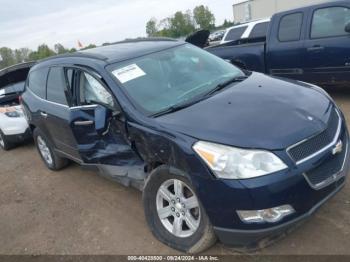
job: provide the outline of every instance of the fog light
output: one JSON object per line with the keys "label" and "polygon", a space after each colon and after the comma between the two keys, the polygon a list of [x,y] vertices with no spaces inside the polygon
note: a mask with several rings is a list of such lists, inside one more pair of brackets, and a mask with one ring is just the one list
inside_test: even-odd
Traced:
{"label": "fog light", "polygon": [[261,210],[253,210],[237,211],[238,214],[241,220],[246,223],[275,223],[281,220],[285,217],[295,212],[294,208],[292,206],[288,205],[285,205],[277,207]]}

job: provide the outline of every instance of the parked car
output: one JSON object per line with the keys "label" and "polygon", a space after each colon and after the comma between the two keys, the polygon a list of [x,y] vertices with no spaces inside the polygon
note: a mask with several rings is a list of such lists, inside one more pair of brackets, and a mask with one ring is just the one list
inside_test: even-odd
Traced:
{"label": "parked car", "polygon": [[349,85],[350,81],[350,1],[335,1],[301,8],[279,13],[274,15],[269,26],[266,42],[264,38],[232,42],[206,49],[210,52],[237,65],[242,68],[267,74],[299,80],[316,84],[324,87],[329,86],[338,86],[343,87]]}
{"label": "parked car", "polygon": [[24,84],[30,69],[34,62],[25,63],[19,64],[0,70],[0,147],[5,150],[9,150],[14,146],[31,138],[30,130],[27,122],[24,116],[20,105],[19,104],[19,98],[24,89]]}
{"label": "parked car", "polygon": [[212,42],[217,41],[221,41],[225,33],[225,30],[220,30],[215,32],[214,32],[209,35],[209,41]]}
{"label": "parked car", "polygon": [[239,25],[236,25],[227,29],[220,43],[223,44],[229,42],[235,41],[240,39],[253,38],[266,37],[268,27],[270,22],[270,18],[265,18],[267,19],[262,19],[254,21],[248,23],[244,23]]}
{"label": "parked car", "polygon": [[348,132],[343,114],[328,95],[320,87],[295,81],[285,81],[258,73],[245,72],[204,50],[183,42],[171,40],[154,39],[121,42],[117,44],[51,58],[38,63],[30,71],[22,101],[39,152],[48,169],[58,170],[66,166],[69,159],[87,167],[95,167],[107,178],[142,189],[145,217],[152,232],[162,242],[176,249],[191,253],[203,251],[214,243],[217,237],[225,244],[247,247],[259,246],[309,217],[323,204],[344,186],[349,163],[348,148]]}

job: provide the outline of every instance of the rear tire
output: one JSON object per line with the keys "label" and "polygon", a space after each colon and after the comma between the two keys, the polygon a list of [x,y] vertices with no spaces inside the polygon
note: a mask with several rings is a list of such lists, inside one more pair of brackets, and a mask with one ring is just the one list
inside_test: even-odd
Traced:
{"label": "rear tire", "polygon": [[56,152],[55,153],[54,147],[50,141],[44,134],[40,129],[36,128],[33,133],[35,144],[38,150],[39,154],[47,167],[51,170],[56,171],[60,170],[67,166],[69,163],[68,159],[60,157]]}
{"label": "rear tire", "polygon": [[[204,251],[213,245],[216,241],[216,237],[211,224],[202,205],[196,195],[195,191],[190,182],[186,177],[169,173],[169,167],[165,166],[160,166],[151,173],[146,182],[143,194],[143,201],[145,216],[148,224],[154,236],[163,243],[173,248],[186,253],[195,254]],[[180,190],[176,190],[175,187],[180,188]],[[168,189],[167,193],[163,192]],[[179,194],[176,192],[183,192]]]}
{"label": "rear tire", "polygon": [[13,148],[14,146],[13,144],[9,142],[7,138],[1,130],[0,131],[0,146],[3,150],[7,151]]}

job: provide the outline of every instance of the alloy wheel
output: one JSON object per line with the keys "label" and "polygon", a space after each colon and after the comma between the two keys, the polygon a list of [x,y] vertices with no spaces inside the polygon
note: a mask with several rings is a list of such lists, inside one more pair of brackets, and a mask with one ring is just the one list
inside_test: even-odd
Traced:
{"label": "alloy wheel", "polygon": [[40,153],[48,165],[52,165],[53,163],[53,161],[50,149],[48,147],[44,139],[40,136],[37,137],[37,142]]}
{"label": "alloy wheel", "polygon": [[156,202],[156,206],[159,219],[165,228],[172,234],[177,237],[183,238],[192,236],[197,230],[200,224],[201,215],[200,212],[199,202],[195,194],[189,186],[183,181],[176,179],[169,179],[162,184],[157,191]]}
{"label": "alloy wheel", "polygon": [[3,137],[1,133],[0,134],[0,145],[3,149],[5,146],[5,145]]}

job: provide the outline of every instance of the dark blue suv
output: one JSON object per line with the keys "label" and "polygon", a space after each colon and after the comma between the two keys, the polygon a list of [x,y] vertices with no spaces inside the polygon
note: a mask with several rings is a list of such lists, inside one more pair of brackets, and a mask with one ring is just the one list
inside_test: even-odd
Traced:
{"label": "dark blue suv", "polygon": [[300,223],[343,187],[348,169],[348,134],[343,114],[328,95],[320,87],[297,81],[290,81],[257,73],[244,71],[205,51],[186,43],[164,39],[145,39],[117,43],[113,45],[44,60],[35,65],[30,71],[22,101],[39,152],[47,167],[53,170],[63,169],[70,159],[84,166],[97,169],[105,176],[126,185],[131,185],[143,191],[145,216],[152,232],[159,240],[176,249],[191,253],[200,252],[213,244],[217,237],[224,243],[235,246],[252,248],[268,242]]}

